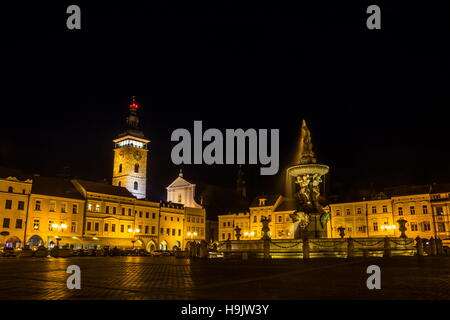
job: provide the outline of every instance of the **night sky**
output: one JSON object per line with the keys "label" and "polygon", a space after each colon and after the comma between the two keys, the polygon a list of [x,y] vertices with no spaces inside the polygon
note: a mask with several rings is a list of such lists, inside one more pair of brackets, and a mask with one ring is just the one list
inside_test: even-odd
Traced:
{"label": "night sky", "polygon": [[[301,4],[294,6],[275,2],[242,6],[243,2],[213,1],[203,3],[154,1],[137,2],[133,1],[110,2],[94,1],[55,2],[39,1],[32,4],[18,3],[11,7],[2,6],[2,100],[0,135],[0,165],[20,168],[27,172],[54,176],[68,165],[73,175],[88,179],[110,181],[112,169],[112,142],[124,125],[131,96],[137,95],[142,127],[150,142],[149,169],[150,196],[157,199],[164,196],[164,189],[177,175],[179,168],[170,162],[170,152],[175,143],[170,141],[172,130],[184,127],[193,132],[193,120],[203,120],[203,128],[280,128],[281,168],[277,176],[259,176],[259,165],[244,167],[248,186],[251,192],[279,192],[284,176],[283,169],[292,161],[302,119],[306,119],[311,130],[314,148],[320,162],[331,166],[330,183],[332,193],[342,193],[349,189],[438,182],[450,182],[449,131],[450,53],[447,48],[449,40],[450,5],[442,2],[417,4],[396,1],[396,5],[379,2]],[[183,165],[187,180],[225,186],[234,186],[237,166]],[[66,30],[66,7],[71,4],[79,4],[82,12],[82,30]],[[382,30],[366,29],[366,9],[369,4],[379,4],[382,12]]]}

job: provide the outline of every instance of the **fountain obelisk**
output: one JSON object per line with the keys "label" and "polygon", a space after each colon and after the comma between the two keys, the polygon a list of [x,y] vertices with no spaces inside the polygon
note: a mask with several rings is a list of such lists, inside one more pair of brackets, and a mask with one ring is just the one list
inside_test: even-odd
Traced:
{"label": "fountain obelisk", "polygon": [[322,164],[318,164],[313,149],[311,134],[308,128],[305,120],[302,121],[300,140],[300,150],[297,164],[287,169],[287,176],[294,180],[295,186],[294,196],[297,204],[297,211],[291,215],[296,228],[295,232],[296,238],[323,238],[327,237],[327,222],[330,214],[324,209],[325,201],[324,197],[320,194],[323,175],[327,174],[329,170],[328,166]]}

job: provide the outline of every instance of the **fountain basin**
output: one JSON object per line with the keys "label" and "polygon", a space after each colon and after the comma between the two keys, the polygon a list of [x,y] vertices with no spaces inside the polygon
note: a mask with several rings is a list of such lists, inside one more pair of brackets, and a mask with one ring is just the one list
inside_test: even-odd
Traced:
{"label": "fountain basin", "polygon": [[329,167],[325,165],[319,164],[301,164],[299,165],[293,166],[288,168],[287,170],[289,175],[295,177],[296,177],[308,174],[319,174],[321,177],[329,172]]}

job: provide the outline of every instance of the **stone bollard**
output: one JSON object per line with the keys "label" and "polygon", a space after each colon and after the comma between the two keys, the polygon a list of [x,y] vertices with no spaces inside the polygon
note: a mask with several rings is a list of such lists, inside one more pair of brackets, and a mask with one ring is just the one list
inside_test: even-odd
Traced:
{"label": "stone bollard", "polygon": [[416,244],[417,254],[419,256],[424,256],[423,241],[418,235],[415,240],[416,240]]}
{"label": "stone bollard", "polygon": [[270,253],[270,241],[269,243],[270,239],[268,238],[264,238],[263,241],[264,241],[263,246],[264,244],[264,259],[269,259],[271,258]]}
{"label": "stone bollard", "polygon": [[232,241],[228,240],[226,242],[226,252],[231,253],[232,249],[231,242]]}
{"label": "stone bollard", "polygon": [[348,238],[347,249],[347,258],[353,258],[354,256],[354,240],[350,237]]}
{"label": "stone bollard", "polygon": [[436,238],[435,240],[432,236],[430,239],[431,249],[431,255],[436,256],[437,254]]}
{"label": "stone bollard", "polygon": [[368,254],[368,250],[369,249],[365,248],[361,251],[363,251],[363,258],[368,258],[369,252]]}
{"label": "stone bollard", "polygon": [[190,258],[194,258],[196,255],[196,245],[195,243],[191,241],[189,245],[189,254]]}
{"label": "stone bollard", "polygon": [[225,258],[229,258],[231,257],[231,253],[232,249],[231,242],[230,240],[226,240],[225,243],[224,259]]}
{"label": "stone bollard", "polygon": [[310,253],[309,240],[308,238],[304,238],[303,241],[303,259],[306,260],[310,258]]}
{"label": "stone bollard", "polygon": [[437,255],[441,256],[442,254],[443,256],[443,246],[442,239],[438,238],[436,239]]}
{"label": "stone bollard", "polygon": [[384,250],[383,257],[386,258],[390,258],[391,256],[391,246],[389,237],[386,236],[384,239]]}
{"label": "stone bollard", "polygon": [[208,258],[209,251],[208,248],[208,243],[207,245],[206,241],[202,240],[200,243],[200,258]]}

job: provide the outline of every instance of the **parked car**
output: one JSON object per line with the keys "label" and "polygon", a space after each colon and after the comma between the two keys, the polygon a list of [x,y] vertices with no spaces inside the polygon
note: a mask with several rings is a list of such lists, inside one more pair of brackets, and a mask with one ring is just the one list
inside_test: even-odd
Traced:
{"label": "parked car", "polygon": [[140,248],[136,248],[132,250],[131,255],[136,256],[143,256],[147,255],[147,251],[144,249]]}
{"label": "parked car", "polygon": [[122,250],[116,247],[113,248],[113,249],[109,251],[111,257],[112,256],[121,256],[122,254]]}
{"label": "parked car", "polygon": [[170,256],[174,254],[169,251],[165,250],[155,250],[151,253],[153,257],[154,256]]}
{"label": "parked car", "polygon": [[16,250],[15,252],[14,248],[6,247],[4,248],[3,248],[2,252],[2,256],[7,257],[15,257],[16,255]]}

